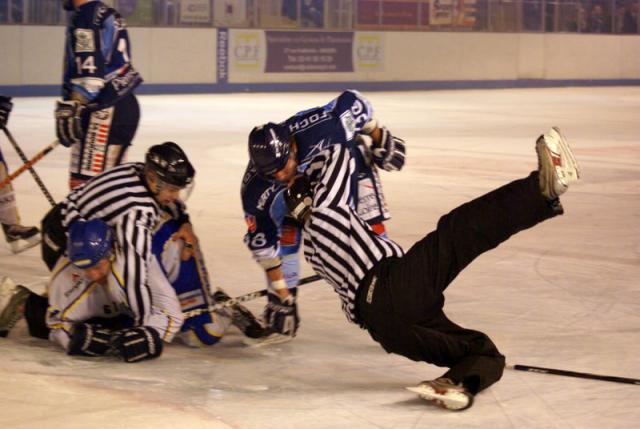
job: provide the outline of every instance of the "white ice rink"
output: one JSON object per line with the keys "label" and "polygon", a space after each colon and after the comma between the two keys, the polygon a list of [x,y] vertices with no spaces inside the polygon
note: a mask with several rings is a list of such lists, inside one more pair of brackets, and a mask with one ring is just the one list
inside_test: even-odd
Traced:
{"label": "white ice rink", "polygon": [[[456,323],[488,333],[510,362],[640,379],[640,87],[366,93],[382,123],[408,142],[407,167],[400,173],[383,173],[383,181],[393,218],[388,225],[390,236],[406,248],[433,229],[440,215],[468,200],[536,169],[535,138],[553,124],[561,127],[573,147],[584,177],[562,198],[566,213],[519,235],[473,262],[448,289],[445,310]],[[0,344],[0,428],[245,428],[310,429],[351,428],[637,428],[640,424],[640,386],[511,371],[507,369],[502,380],[478,396],[471,410],[455,414],[428,405],[403,387],[441,375],[442,369],[386,353],[342,314],[337,296],[327,284],[319,282],[300,288],[301,329],[293,342],[268,348],[248,348],[237,331],[230,332],[216,347],[194,350],[179,344],[169,345],[160,359],[128,365],[111,359],[71,358],[48,342],[28,337],[24,320]],[[240,180],[247,161],[246,137],[253,125],[284,118],[301,109],[322,104],[337,94],[323,93],[139,96],[143,116],[128,160],[141,161],[148,146],[172,139],[184,147],[197,168],[196,189],[188,202],[192,220],[200,237],[213,282],[234,296],[264,287],[263,276],[243,243],[244,224],[239,195]],[[29,157],[54,140],[53,98],[17,98],[8,127]],[[39,285],[47,273],[36,248],[16,256],[0,238],[0,273],[24,284]],[[69,151],[61,146],[35,166],[56,199],[65,197]],[[37,224],[49,205],[27,172],[14,182],[24,223]],[[0,147],[13,170],[21,163],[4,136],[0,136]],[[264,303],[255,301],[248,306],[259,313]],[[312,272],[303,264],[303,276]]]}

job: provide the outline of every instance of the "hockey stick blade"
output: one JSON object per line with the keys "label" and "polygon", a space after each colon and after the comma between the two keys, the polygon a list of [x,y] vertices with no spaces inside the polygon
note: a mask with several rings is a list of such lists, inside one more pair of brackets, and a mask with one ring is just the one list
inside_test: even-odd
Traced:
{"label": "hockey stick blade", "polygon": [[516,364],[512,365],[506,365],[506,368],[514,370],[547,374],[595,380],[614,382],[628,384],[640,385],[640,379],[595,374],[579,372],[557,369],[524,365]]}
{"label": "hockey stick blade", "polygon": [[[263,290],[256,291],[235,297],[223,302],[212,305],[205,309],[198,309],[185,312],[183,314],[185,318],[196,316],[203,313],[212,312],[244,302],[256,299],[267,295],[268,291],[267,289],[261,289]],[[300,286],[317,281],[321,279],[320,275],[313,275],[300,279],[297,286]]]}

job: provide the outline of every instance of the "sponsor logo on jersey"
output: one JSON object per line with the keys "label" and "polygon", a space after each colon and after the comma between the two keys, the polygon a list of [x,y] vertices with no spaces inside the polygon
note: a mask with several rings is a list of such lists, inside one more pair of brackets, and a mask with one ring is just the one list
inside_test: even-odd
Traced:
{"label": "sponsor logo on jersey", "polygon": [[255,217],[252,215],[245,215],[245,221],[247,225],[249,233],[255,233],[257,229],[257,223]]}
{"label": "sponsor logo on jersey", "polygon": [[74,30],[75,42],[75,46],[74,50],[76,53],[89,52],[95,52],[95,44],[93,31],[88,29],[79,29]]}
{"label": "sponsor logo on jersey", "polygon": [[273,192],[274,192],[276,188],[276,184],[273,184],[263,192],[258,201],[256,208],[259,210],[264,210],[267,201],[272,193]]}

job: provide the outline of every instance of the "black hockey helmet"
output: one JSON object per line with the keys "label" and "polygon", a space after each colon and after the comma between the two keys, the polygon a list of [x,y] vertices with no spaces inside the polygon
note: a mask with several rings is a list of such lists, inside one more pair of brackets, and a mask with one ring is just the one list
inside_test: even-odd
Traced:
{"label": "black hockey helmet", "polygon": [[278,171],[284,168],[288,160],[291,148],[290,139],[290,134],[285,126],[269,122],[266,124],[256,127],[251,131],[248,141],[249,151],[250,158],[259,174],[264,177],[271,178]]}
{"label": "black hockey helmet", "polygon": [[168,184],[182,188],[186,187],[192,183],[195,175],[195,170],[182,149],[175,142],[166,142],[161,144],[152,146],[148,151],[145,158],[145,168],[155,172],[160,180]]}

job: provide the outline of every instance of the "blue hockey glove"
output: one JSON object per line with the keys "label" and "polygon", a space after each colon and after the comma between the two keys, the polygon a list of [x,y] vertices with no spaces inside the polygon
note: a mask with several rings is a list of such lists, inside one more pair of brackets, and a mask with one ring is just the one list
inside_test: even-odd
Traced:
{"label": "blue hockey glove", "polygon": [[300,319],[298,314],[296,301],[295,290],[290,290],[291,293],[286,298],[282,298],[278,295],[270,292],[268,295],[268,302],[264,312],[263,317],[268,329],[272,332],[290,336],[295,336],[300,323]]}
{"label": "blue hockey glove", "polygon": [[13,105],[11,101],[11,97],[8,97],[0,95],[0,128],[5,127],[7,124],[10,112],[11,112]]}
{"label": "blue hockey glove", "polygon": [[68,101],[57,101],[54,115],[56,122],[56,134],[61,144],[68,147],[75,143],[81,143],[84,138],[84,133],[82,125],[83,119],[86,113],[86,108],[77,101],[72,100]]}

